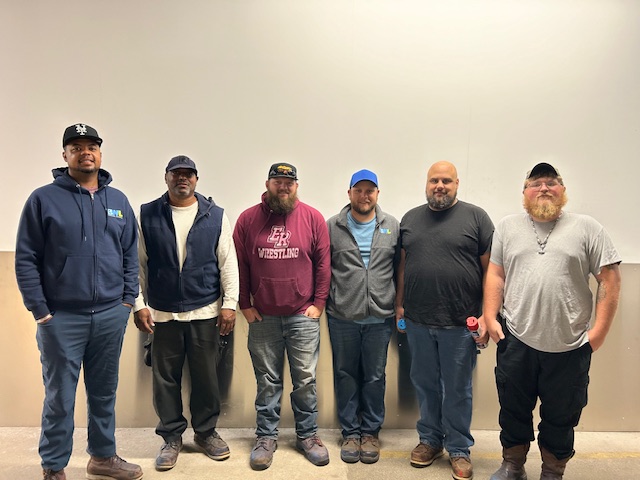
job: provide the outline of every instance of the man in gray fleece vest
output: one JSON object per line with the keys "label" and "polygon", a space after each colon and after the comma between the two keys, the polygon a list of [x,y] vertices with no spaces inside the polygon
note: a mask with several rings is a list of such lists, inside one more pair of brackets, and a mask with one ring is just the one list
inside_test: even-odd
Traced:
{"label": "man in gray fleece vest", "polygon": [[334,379],[338,416],[342,432],[341,460],[348,463],[376,463],[380,454],[378,434],[384,420],[385,371],[388,346],[394,325],[395,273],[399,258],[399,222],[376,206],[379,193],[377,176],[369,170],[360,170],[352,175],[348,192],[350,203],[327,221],[331,245],[331,282],[327,311],[333,355]]}

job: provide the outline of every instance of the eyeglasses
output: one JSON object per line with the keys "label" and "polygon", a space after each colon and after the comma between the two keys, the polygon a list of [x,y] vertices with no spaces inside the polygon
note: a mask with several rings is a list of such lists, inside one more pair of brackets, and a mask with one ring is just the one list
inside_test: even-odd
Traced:
{"label": "eyeglasses", "polygon": [[545,186],[550,189],[563,184],[555,180],[551,180],[549,181],[536,181],[529,184],[525,187],[534,190],[540,190],[544,184]]}

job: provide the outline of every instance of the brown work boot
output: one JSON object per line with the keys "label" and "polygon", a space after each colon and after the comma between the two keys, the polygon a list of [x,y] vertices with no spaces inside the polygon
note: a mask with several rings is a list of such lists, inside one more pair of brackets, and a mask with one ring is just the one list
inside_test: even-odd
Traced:
{"label": "brown work boot", "polygon": [[253,470],[265,470],[271,465],[274,453],[277,448],[277,442],[275,439],[263,437],[257,437],[255,445],[250,454],[250,465]]}
{"label": "brown work boot", "polygon": [[380,446],[379,439],[372,435],[365,434],[361,436],[360,455],[360,460],[362,463],[369,464],[375,463],[379,460],[380,454]]}
{"label": "brown work boot", "polygon": [[524,466],[529,448],[530,444],[525,444],[503,449],[503,461],[501,467],[491,476],[490,480],[527,480],[527,475]]}
{"label": "brown work boot", "polygon": [[456,456],[454,457],[450,457],[450,461],[452,469],[452,475],[454,479],[459,480],[465,480],[473,478],[473,471],[472,464],[469,457],[461,456]]}
{"label": "brown work boot", "polygon": [[424,443],[419,443],[413,450],[411,453],[411,458],[410,462],[413,467],[419,468],[426,467],[432,464],[435,460],[443,455],[443,451],[442,447],[436,448]]}
{"label": "brown work boot", "polygon": [[176,465],[179,453],[181,450],[183,445],[181,437],[175,441],[164,442],[156,458],[155,463],[156,470],[161,471],[165,471],[171,469]]}
{"label": "brown work boot", "polygon": [[43,472],[43,480],[66,480],[66,475],[63,468],[62,470],[56,471],[49,469],[44,469]]}
{"label": "brown work boot", "polygon": [[554,455],[543,447],[541,445],[540,450],[543,462],[540,480],[559,480],[563,478],[566,465],[573,455],[567,458],[561,460],[557,459]]}
{"label": "brown work boot", "polygon": [[357,437],[347,437],[342,439],[341,444],[341,448],[340,452],[341,460],[347,463],[357,463],[360,459],[360,443],[361,439]]}
{"label": "brown work boot", "polygon": [[296,447],[299,451],[303,452],[305,456],[310,462],[316,466],[323,466],[328,464],[330,460],[328,451],[318,436],[315,434],[310,437],[304,438],[298,437],[296,441]]}
{"label": "brown work boot", "polygon": [[103,458],[91,456],[87,466],[87,471],[86,476],[88,480],[103,480],[107,479],[118,480],[140,480],[143,476],[143,472],[139,465],[126,462],[125,460],[116,455],[112,457]]}
{"label": "brown work boot", "polygon": [[220,461],[229,458],[230,452],[228,445],[219,435],[215,430],[207,438],[203,437],[197,433],[194,436],[194,441],[202,450],[206,455],[214,460]]}

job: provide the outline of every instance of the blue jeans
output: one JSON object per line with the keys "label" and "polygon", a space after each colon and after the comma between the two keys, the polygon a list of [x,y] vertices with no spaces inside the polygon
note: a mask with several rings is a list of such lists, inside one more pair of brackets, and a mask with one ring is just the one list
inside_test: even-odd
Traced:
{"label": "blue jeans", "polygon": [[393,327],[392,319],[386,319],[384,323],[374,324],[359,324],[349,320],[341,320],[329,316],[328,320],[333,356],[334,384],[337,406],[337,411],[343,437],[359,437],[363,434],[377,435],[384,421],[385,411],[384,401],[386,382],[385,372],[388,347]]}
{"label": "blue jeans", "polygon": [[468,457],[474,441],[470,431],[472,412],[472,373],[475,366],[477,353],[475,343],[466,327],[437,328],[430,327],[407,320],[406,329],[411,355],[411,379],[416,391],[420,413],[417,429],[421,442],[436,448],[444,447],[451,457],[462,456]]}
{"label": "blue jeans", "polygon": [[37,326],[36,336],[40,353],[45,394],[42,417],[42,427],[39,448],[43,468],[59,470],[67,466],[72,451],[73,439],[75,398],[81,365],[83,366],[88,412],[88,454],[99,457],[110,457],[116,454],[115,433],[115,406],[120,354],[125,330],[131,309],[123,305],[118,305],[107,310],[91,314],[78,314],[70,312],[57,311],[49,322]]}
{"label": "blue jeans", "polygon": [[285,350],[289,364],[293,388],[291,395],[291,403],[294,414],[296,434],[303,439],[313,435],[317,432],[317,414],[316,369],[318,361],[320,334],[319,320],[310,318],[301,314],[290,316],[271,316],[263,315],[263,320],[249,324],[248,348],[251,356],[257,384],[257,393],[255,403],[257,414],[257,424],[256,435],[260,437],[277,438],[283,388],[283,375]]}

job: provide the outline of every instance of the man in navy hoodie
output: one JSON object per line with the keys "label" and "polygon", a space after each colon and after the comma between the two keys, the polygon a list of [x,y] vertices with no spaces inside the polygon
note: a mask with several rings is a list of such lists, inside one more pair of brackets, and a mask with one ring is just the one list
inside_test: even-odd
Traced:
{"label": "man in navy hoodie", "polygon": [[277,444],[278,427],[283,386],[283,372],[285,351],[289,362],[293,387],[291,399],[297,437],[296,447],[316,466],[329,464],[329,453],[317,434],[317,415],[316,370],[318,359],[320,335],[319,320],[328,297],[331,272],[329,236],[326,224],[319,211],[297,200],[297,169],[288,163],[278,163],[270,166],[265,192],[260,203],[244,211],[238,219],[233,235],[238,257],[240,280],[239,306],[249,325],[248,345],[257,382],[257,394],[255,404],[257,412],[257,439],[250,458],[250,465],[255,470],[263,470],[270,467]]}
{"label": "man in navy hoodie", "polygon": [[18,227],[15,263],[17,281],[26,307],[33,315],[37,324],[37,341],[41,359],[45,392],[39,448],[44,480],[66,480],[64,469],[71,457],[76,390],[81,366],[83,367],[88,409],[88,452],[91,456],[87,466],[87,479],[137,480],[143,477],[141,468],[122,459],[116,454],[115,433],[115,406],[119,361],[125,330],[138,287],[137,227],[135,217],[125,194],[109,186],[112,176],[101,168],[101,139],[95,129],[85,124],[75,124],[64,130],[62,155],[68,166],[53,169],[54,182],[35,190],[27,200]]}

